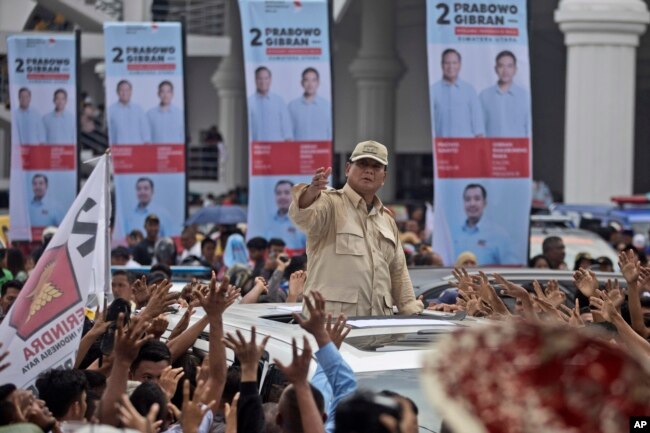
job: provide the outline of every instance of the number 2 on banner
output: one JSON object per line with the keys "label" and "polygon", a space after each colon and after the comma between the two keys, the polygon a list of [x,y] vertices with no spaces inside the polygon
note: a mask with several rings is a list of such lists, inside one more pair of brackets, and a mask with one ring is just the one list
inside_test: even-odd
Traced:
{"label": "number 2 on banner", "polygon": [[115,63],[123,63],[123,52],[122,48],[116,47],[115,47],[111,50],[116,53],[116,54],[112,61]]}
{"label": "number 2 on banner", "polygon": [[17,60],[16,58],[16,67],[15,72],[18,73],[24,73],[24,69],[23,64],[24,66],[24,62],[22,59],[18,58]]}
{"label": "number 2 on banner", "polygon": [[251,46],[261,46],[262,44],[260,41],[262,34],[261,30],[257,28],[250,28],[250,33],[254,35],[253,39],[251,41]]}
{"label": "number 2 on banner", "polygon": [[436,9],[440,9],[443,11],[442,12],[437,21],[437,23],[443,25],[447,25],[451,24],[450,20],[447,17],[449,13],[449,5],[448,5],[444,3],[440,3],[436,5]]}

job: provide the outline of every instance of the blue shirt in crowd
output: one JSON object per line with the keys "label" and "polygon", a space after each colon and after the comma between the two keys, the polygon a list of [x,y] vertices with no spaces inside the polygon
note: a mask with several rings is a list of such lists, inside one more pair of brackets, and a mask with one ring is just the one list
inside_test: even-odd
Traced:
{"label": "blue shirt in crowd", "polygon": [[318,350],[315,354],[317,361],[317,369],[311,380],[311,384],[320,391],[324,398],[326,412],[328,416],[325,425],[325,429],[327,433],[333,433],[335,429],[334,420],[337,406],[342,399],[357,390],[357,385],[356,378],[352,369],[344,360],[332,341]]}
{"label": "blue shirt in crowd", "polygon": [[485,134],[485,132],[480,104],[475,90],[471,85],[461,80],[456,80],[453,84],[441,79],[431,87],[431,98],[433,105],[432,121],[435,129],[435,137],[467,138]]}
{"label": "blue shirt in crowd", "polygon": [[295,140],[331,140],[332,136],[331,105],[326,99],[317,96],[309,103],[303,96],[290,102],[288,108],[290,114],[293,127],[293,135]]}
{"label": "blue shirt in crowd", "polygon": [[463,252],[470,251],[476,255],[479,266],[492,265],[513,265],[521,264],[521,259],[518,260],[512,249],[512,245],[513,240],[503,228],[492,224],[486,221],[480,220],[477,225],[473,227],[469,227],[466,222],[457,230],[452,235],[454,250],[454,257],[458,257]]}
{"label": "blue shirt in crowd", "polygon": [[147,112],[147,116],[151,133],[151,142],[155,144],[185,144],[185,136],[183,110],[171,105],[166,110],[162,110],[160,106],[156,106]]}
{"label": "blue shirt in crowd", "polygon": [[60,225],[62,218],[62,214],[59,208],[52,204],[48,200],[42,199],[40,200],[34,199],[30,203],[29,209],[30,217],[30,222],[32,227],[39,227],[56,226]]}
{"label": "blue shirt in crowd", "polygon": [[264,96],[257,92],[248,98],[248,105],[250,116],[250,121],[249,123],[252,137],[251,141],[284,141],[293,139],[293,132],[289,113],[283,99],[277,95],[269,92]]}
{"label": "blue shirt in crowd", "polygon": [[43,116],[43,122],[45,129],[45,143],[52,145],[75,144],[76,142],[76,122],[74,116],[69,111],[65,110],[60,113],[53,111]]}
{"label": "blue shirt in crowd", "polygon": [[276,212],[272,217],[268,220],[264,236],[266,239],[275,238],[282,239],[285,243],[287,248],[291,250],[304,250],[306,247],[306,237],[304,233],[295,227],[288,214],[281,215]]}
{"label": "blue shirt in crowd", "polygon": [[18,140],[21,145],[39,145],[45,143],[45,133],[41,115],[36,110],[29,108],[25,110],[21,109],[14,110],[12,121],[15,123],[18,136]]}
{"label": "blue shirt in crowd", "polygon": [[485,121],[486,131],[486,137],[506,137],[510,138],[529,137],[530,133],[530,105],[528,92],[513,83],[508,90],[504,92],[496,85],[490,87],[482,91],[480,95],[480,100]]}
{"label": "blue shirt in crowd", "polygon": [[109,108],[109,136],[111,145],[118,144],[124,144],[128,145],[150,143],[151,141],[151,136],[147,119],[145,114],[141,107],[134,103],[123,104],[117,101]]}

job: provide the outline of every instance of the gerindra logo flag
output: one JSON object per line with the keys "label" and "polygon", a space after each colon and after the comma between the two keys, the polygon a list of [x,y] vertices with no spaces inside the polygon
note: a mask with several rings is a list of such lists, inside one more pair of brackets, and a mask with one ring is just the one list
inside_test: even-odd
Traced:
{"label": "gerindra logo flag", "polygon": [[33,388],[36,379],[40,373],[52,368],[73,368],[84,322],[84,308],[91,293],[98,299],[102,298],[109,280],[108,247],[108,224],[110,209],[108,154],[99,159],[95,169],[73,203],[9,312],[8,316],[0,325],[0,338],[9,352],[10,366],[0,374],[0,383],[11,382],[21,388]]}
{"label": "gerindra logo flag", "polygon": [[53,322],[63,318],[65,312],[82,300],[67,251],[67,244],[58,247],[47,250],[39,260],[32,277],[27,282],[23,290],[26,294],[17,299],[11,311],[10,318],[10,326],[16,329],[17,334],[22,340],[26,341],[38,331],[52,323],[54,331],[63,329],[67,333],[71,328],[75,329],[79,325],[75,319],[55,324]]}

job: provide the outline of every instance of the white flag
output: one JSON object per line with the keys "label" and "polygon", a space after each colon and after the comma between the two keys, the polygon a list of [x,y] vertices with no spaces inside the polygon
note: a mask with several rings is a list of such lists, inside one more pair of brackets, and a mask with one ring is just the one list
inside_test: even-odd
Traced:
{"label": "white flag", "polygon": [[41,257],[8,314],[0,325],[0,340],[4,345],[3,350],[9,350],[10,367],[0,373],[0,383],[14,383],[17,387],[35,389],[34,382],[41,372],[57,367],[72,368],[81,337],[84,319],[84,310],[89,294],[94,293],[101,297],[109,281],[108,229],[110,210],[110,191],[108,171],[108,155],[104,155],[99,160],[95,169],[68,211],[56,233]]}

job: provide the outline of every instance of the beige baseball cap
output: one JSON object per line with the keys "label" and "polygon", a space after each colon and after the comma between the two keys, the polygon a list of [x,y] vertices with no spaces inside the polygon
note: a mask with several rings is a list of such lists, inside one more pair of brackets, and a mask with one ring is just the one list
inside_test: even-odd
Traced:
{"label": "beige baseball cap", "polygon": [[382,144],[375,141],[365,141],[357,144],[350,158],[350,162],[354,162],[360,159],[366,158],[370,158],[375,160],[381,163],[386,166],[388,165],[388,152],[386,147]]}

